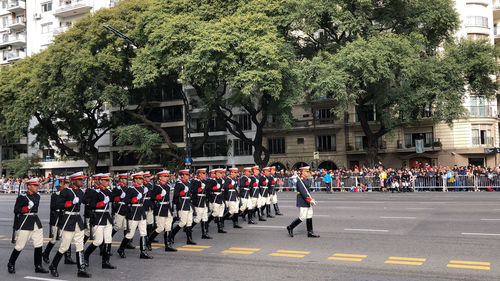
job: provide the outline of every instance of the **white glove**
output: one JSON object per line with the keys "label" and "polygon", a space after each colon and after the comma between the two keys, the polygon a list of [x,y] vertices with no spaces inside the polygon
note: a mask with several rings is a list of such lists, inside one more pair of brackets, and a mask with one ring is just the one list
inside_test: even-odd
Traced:
{"label": "white glove", "polygon": [[163,197],[166,195],[166,191],[164,190],[162,190],[161,195]]}
{"label": "white glove", "polygon": [[35,204],[31,201],[29,201],[28,206],[29,209],[33,209],[32,208],[34,205]]}
{"label": "white glove", "polygon": [[145,194],[148,193],[149,189],[146,187],[144,187],[144,192]]}
{"label": "white glove", "polygon": [[220,189],[220,184],[218,182],[217,187],[217,189]]}
{"label": "white glove", "polygon": [[205,188],[205,184],[203,183],[201,183],[201,187],[204,189]]}
{"label": "white glove", "polygon": [[139,200],[143,197],[142,194],[143,193],[138,193],[137,198]]}
{"label": "white glove", "polygon": [[316,200],[312,199],[310,203],[311,206],[316,206],[317,204]]}
{"label": "white glove", "polygon": [[80,203],[79,202],[79,197],[75,197],[72,202],[74,204]]}
{"label": "white glove", "polygon": [[107,196],[105,196],[104,201],[105,204],[109,203],[109,197]]}
{"label": "white glove", "polygon": [[256,181],[257,185],[259,185],[259,180],[257,178]]}
{"label": "white glove", "polygon": [[221,184],[224,184],[225,182],[223,179]]}
{"label": "white glove", "polygon": [[122,192],[120,196],[121,199],[125,198],[126,194],[125,192]]}
{"label": "white glove", "polygon": [[186,186],[185,185],[184,191],[186,194],[189,190],[190,189]]}

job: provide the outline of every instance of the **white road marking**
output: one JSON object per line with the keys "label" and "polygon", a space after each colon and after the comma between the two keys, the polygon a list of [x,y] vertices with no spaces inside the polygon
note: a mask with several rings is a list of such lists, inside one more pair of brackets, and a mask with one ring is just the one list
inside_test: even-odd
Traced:
{"label": "white road marking", "polygon": [[41,277],[25,276],[24,279],[38,280],[51,281],[65,281],[67,280],[57,279],[41,278]]}
{"label": "white road marking", "polygon": [[379,218],[384,219],[416,219],[416,217],[390,217],[382,216]]}
{"label": "white road marking", "polygon": [[492,233],[462,233],[462,235],[469,235],[484,236],[500,236],[500,234]]}
{"label": "white road marking", "polygon": [[494,219],[483,218],[479,220],[483,221],[500,221],[500,219],[495,219]]}
{"label": "white road marking", "polygon": [[344,229],[344,231],[360,231],[375,232],[388,232],[388,230],[371,229],[352,229],[346,228],[348,229]]}

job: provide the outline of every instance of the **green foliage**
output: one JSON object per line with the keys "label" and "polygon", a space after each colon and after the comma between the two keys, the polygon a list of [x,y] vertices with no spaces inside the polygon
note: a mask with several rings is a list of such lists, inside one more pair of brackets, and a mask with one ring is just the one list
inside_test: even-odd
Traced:
{"label": "green foliage", "polygon": [[140,161],[141,163],[152,157],[156,151],[152,150],[161,144],[162,140],[159,134],[152,132],[145,128],[141,127],[137,125],[133,125],[129,126],[125,126],[116,128],[113,133],[116,139],[116,144],[119,146],[133,146],[135,149],[135,151],[140,153],[141,157]]}
{"label": "green foliage", "polygon": [[18,158],[10,160],[3,161],[3,164],[7,170],[9,175],[10,175],[16,178],[23,178],[28,176],[30,170],[34,170],[39,168],[40,167],[38,163],[40,159],[36,157],[18,157]]}

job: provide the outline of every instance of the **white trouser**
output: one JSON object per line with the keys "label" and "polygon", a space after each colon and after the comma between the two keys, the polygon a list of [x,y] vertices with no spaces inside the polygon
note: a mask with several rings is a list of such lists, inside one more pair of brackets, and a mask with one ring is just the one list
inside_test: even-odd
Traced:
{"label": "white trouser", "polygon": [[34,248],[38,248],[43,246],[43,230],[42,228],[38,228],[36,224],[35,223],[34,230],[20,230],[18,231],[16,243],[15,248],[18,252],[19,251],[23,250],[27,242],[31,239],[33,244]]}
{"label": "white trouser", "polygon": [[181,227],[185,227],[183,226],[190,227],[192,226],[193,218],[193,211],[191,207],[189,211],[186,210],[178,211],[179,215],[179,221],[178,226]]}
{"label": "white trouser", "polygon": [[93,241],[93,245],[98,246],[99,246],[103,243],[108,244],[112,243],[112,234],[113,226],[108,221],[106,225],[102,225],[94,226],[93,229],[94,238]]}
{"label": "white trouser", "polygon": [[313,214],[313,208],[311,207],[299,207],[299,219],[302,221],[312,218]]}
{"label": "white trouser", "polygon": [[161,233],[163,231],[167,232],[172,230],[171,229],[173,220],[173,217],[170,211],[169,209],[168,213],[168,217],[158,216],[156,216],[156,220],[157,226],[156,231],[157,233]]}
{"label": "white trouser", "polygon": [[195,223],[199,223],[202,221],[204,222],[208,221],[208,207],[195,207],[196,215],[193,220]]}
{"label": "white trouser", "polygon": [[139,229],[139,233],[141,237],[143,236],[147,236],[146,224],[146,220],[142,219],[139,221],[133,220],[129,220],[129,230],[130,230],[126,235],[125,237],[128,239],[132,239],[134,235],[137,228]]}
{"label": "white trouser", "polygon": [[79,228],[78,224],[76,224],[75,227],[75,231],[62,231],[60,249],[59,247],[59,252],[63,254],[68,250],[72,242],[75,244],[76,252],[78,252],[83,251],[84,247],[84,242],[83,244],[84,236],[84,231]]}

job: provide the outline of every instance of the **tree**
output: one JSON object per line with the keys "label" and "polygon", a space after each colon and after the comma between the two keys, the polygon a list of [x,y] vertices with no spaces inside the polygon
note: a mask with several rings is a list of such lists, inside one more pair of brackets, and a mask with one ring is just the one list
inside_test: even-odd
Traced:
{"label": "tree", "polygon": [[[295,85],[296,77],[293,71],[295,56],[293,46],[285,41],[281,26],[285,13],[276,13],[280,6],[276,3],[285,1],[272,1],[274,11],[260,1],[214,1],[183,1],[157,2],[146,16],[144,30],[149,36],[134,62],[135,83],[141,87],[155,84],[162,77],[171,76],[178,77],[185,83],[193,86],[207,117],[214,116],[223,121],[226,128],[233,135],[254,147],[254,162],[262,166],[268,163],[270,154],[263,142],[263,130],[271,114],[283,124],[290,120],[290,110],[297,93]],[[238,109],[249,115],[256,130],[255,137],[249,137],[235,118]],[[158,18],[166,19],[159,23]]]}
{"label": "tree", "polygon": [[15,178],[23,178],[28,176],[30,171],[39,168],[39,158],[35,157],[17,157],[19,158],[4,161],[3,165],[4,164],[8,171],[8,174],[10,174]]}
{"label": "tree", "polygon": [[[301,77],[311,101],[319,95],[331,97],[337,106],[332,109],[339,116],[343,116],[349,105],[354,105],[362,128],[367,138],[367,165],[373,165],[376,160],[379,138],[396,128],[407,126],[424,117],[424,110],[431,110],[433,122],[447,121],[450,125],[454,119],[466,116],[462,103],[463,97],[467,94],[484,96],[491,99],[495,94],[498,85],[490,78],[497,73],[494,48],[486,41],[453,41],[451,38],[458,24],[458,17],[453,7],[454,2],[449,0],[429,1],[323,1],[306,1],[305,24],[301,24],[300,29],[305,31],[299,51],[307,58],[302,64]],[[374,115],[373,108],[376,113],[376,126],[371,126],[369,117]]]}
{"label": "tree", "polygon": [[0,93],[3,106],[1,110],[3,134],[18,136],[34,117],[34,125],[28,129],[36,136],[36,142],[42,146],[55,145],[62,155],[84,159],[89,166],[90,173],[95,171],[98,160],[98,149],[95,144],[116,125],[105,105],[127,101],[132,79],[129,69],[130,59],[134,54],[134,49],[130,46],[124,46],[122,39],[115,37],[102,28],[102,23],[109,23],[119,27],[124,27],[134,23],[147,4],[143,1],[134,0],[124,2],[112,9],[99,11],[78,21],[73,28],[55,38],[54,44],[38,54],[3,69],[0,76]]}

